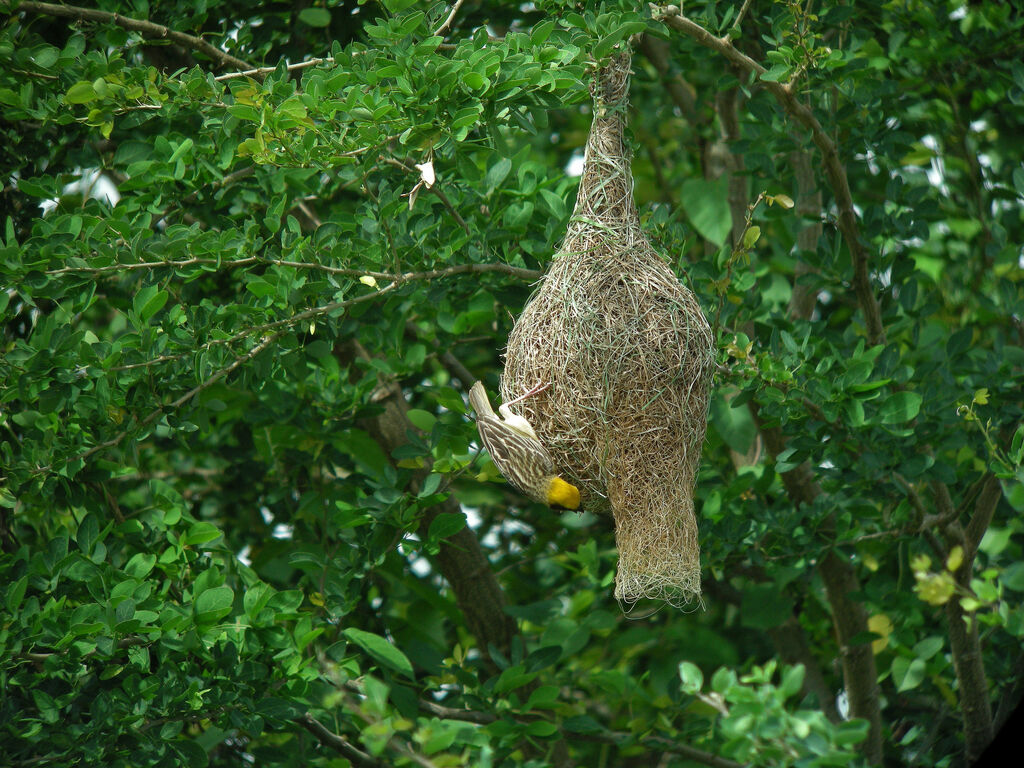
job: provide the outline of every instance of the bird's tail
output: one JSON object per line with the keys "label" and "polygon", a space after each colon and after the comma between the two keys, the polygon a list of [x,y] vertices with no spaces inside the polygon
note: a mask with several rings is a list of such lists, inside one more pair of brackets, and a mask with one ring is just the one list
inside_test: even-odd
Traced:
{"label": "bird's tail", "polygon": [[479,415],[495,416],[494,412],[482,383],[478,381],[473,384],[469,393],[469,402],[475,413]]}

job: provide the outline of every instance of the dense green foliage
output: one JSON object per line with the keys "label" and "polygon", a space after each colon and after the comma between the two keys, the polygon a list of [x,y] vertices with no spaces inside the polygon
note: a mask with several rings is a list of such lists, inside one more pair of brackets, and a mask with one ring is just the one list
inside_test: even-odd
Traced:
{"label": "dense green foliage", "polygon": [[[0,122],[0,754],[13,766],[674,765],[959,765],[979,752],[1019,698],[1024,674],[1024,468],[1024,214],[1024,21],[1011,3],[914,0],[856,3],[688,1],[683,18],[629,3],[455,4],[393,0],[377,3],[98,2],[99,11],[0,0]],[[593,65],[634,37],[632,111],[637,201],[650,238],[699,297],[719,339],[720,361],[698,489],[706,604],[631,621],[610,596],[616,560],[612,520],[533,506],[504,484],[477,441],[462,397],[477,377],[495,392],[505,337],[565,230],[575,197],[574,163],[586,139]]]}

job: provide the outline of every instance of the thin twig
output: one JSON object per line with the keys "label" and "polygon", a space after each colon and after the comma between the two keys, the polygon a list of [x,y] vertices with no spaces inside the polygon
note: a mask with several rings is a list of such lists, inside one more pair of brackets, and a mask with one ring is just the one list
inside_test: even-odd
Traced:
{"label": "thin twig", "polygon": [[[449,211],[452,216],[459,224],[467,235],[473,236],[471,230],[466,222],[458,212],[445,194],[440,188],[436,181],[427,188],[439,198]],[[420,172],[415,168],[398,159],[389,157],[383,158],[386,163],[400,168],[410,173],[417,174]]]}
{"label": "thin twig", "polygon": [[84,267],[70,266],[47,271],[48,276],[72,273],[98,275],[107,273],[145,269],[171,268],[176,269],[199,265],[219,265],[232,268],[250,265],[254,263],[320,271],[339,276],[366,277],[398,283],[447,277],[460,274],[497,272],[519,278],[526,281],[536,281],[544,274],[537,270],[500,263],[461,264],[441,269],[416,272],[396,273],[334,267],[318,263],[276,259],[267,259],[251,256],[231,261],[221,259],[197,257],[178,261],[158,261],[114,264],[101,267]]}
{"label": "thin twig", "polygon": [[639,46],[644,55],[657,71],[666,93],[680,110],[685,119],[695,125],[707,122],[706,118],[698,110],[696,104],[696,90],[677,72],[672,72],[667,43],[649,34],[645,34],[640,37]]}
{"label": "thin twig", "polygon": [[306,713],[294,721],[315,736],[320,743],[336,751],[355,765],[365,768],[387,768],[385,763],[358,749],[341,736],[331,731],[314,717]]}
{"label": "thin twig", "polygon": [[[265,67],[253,68],[234,72],[226,73],[215,77],[214,80],[220,82],[241,77],[254,76],[260,76],[271,73],[277,70],[278,66],[267,66]],[[334,57],[325,57],[321,58],[316,58],[288,65],[284,68],[289,72],[325,63],[334,63]]]}
{"label": "thin twig", "polygon": [[[868,265],[869,255],[861,239],[857,217],[845,169],[840,159],[837,147],[810,109],[799,101],[795,91],[786,85],[762,80],[761,85],[774,95],[785,111],[811,133],[812,140],[822,155],[824,171],[835,198],[839,214],[837,224],[850,251],[854,266],[853,284],[865,321],[869,344],[874,345],[885,343],[885,332],[882,324],[880,306],[872,288]],[[673,5],[661,6],[652,5],[653,16],[675,30],[684,33],[702,45],[717,52],[735,65],[760,77],[767,69],[734,47],[728,37],[717,37],[703,27],[682,14],[679,8]]]}
{"label": "thin twig", "polygon": [[[690,760],[718,768],[741,768],[741,764],[665,737],[653,736],[638,738],[632,733],[605,730],[597,733],[567,733],[564,738],[581,740],[616,745],[639,745],[661,752],[666,752],[684,756]],[[419,708],[439,718],[485,725],[501,719],[496,715],[486,712],[447,707],[420,699]],[[519,722],[533,722],[541,718],[535,717],[518,717]]]}
{"label": "thin twig", "polygon": [[433,36],[439,36],[445,33],[453,21],[464,0],[456,0],[448,16],[442,24],[433,32]]}
{"label": "thin twig", "polygon": [[732,25],[732,29],[738,29],[740,24],[742,20],[749,8],[751,4],[752,0],[745,0]]}
{"label": "thin twig", "polygon": [[[199,37],[192,36],[146,20],[141,20],[105,11],[69,5],[59,5],[40,2],[26,1],[18,4],[16,11],[66,18],[107,23],[112,23],[125,29],[137,32],[148,38],[158,38],[169,39],[189,48],[198,50],[221,65],[245,69],[252,69],[250,64],[219,49]],[[8,11],[12,6],[11,0],[0,0]]]}
{"label": "thin twig", "polygon": [[[534,270],[528,270],[501,264],[467,264],[436,270],[392,276],[393,280],[386,286],[371,293],[314,307],[286,318],[246,329],[228,338],[211,340],[197,348],[173,357],[163,356],[152,361],[131,366],[136,368],[178,359],[220,345],[227,345],[251,336],[270,332],[261,342],[174,401],[157,407],[138,423],[121,431],[112,438],[96,445],[75,457],[74,461],[83,461],[97,452],[116,446],[133,431],[150,425],[168,410],[177,409],[214,383],[255,357],[293,326],[304,322],[357,304],[376,299],[395,290],[406,282],[475,271],[491,271],[534,274]],[[37,474],[48,472],[53,468],[51,464],[38,469]],[[359,270],[353,270],[352,274],[360,274]]]}
{"label": "thin twig", "polygon": [[[177,399],[168,404],[162,404],[149,413],[142,421],[137,424],[136,429],[147,427],[155,421],[168,410],[176,409],[216,382],[255,357],[285,332],[281,331],[265,338],[260,343],[244,354],[239,356],[228,365],[221,369]],[[96,445],[77,456],[76,460],[84,461],[90,456],[104,449],[117,446],[133,429],[127,428],[108,440]]]}

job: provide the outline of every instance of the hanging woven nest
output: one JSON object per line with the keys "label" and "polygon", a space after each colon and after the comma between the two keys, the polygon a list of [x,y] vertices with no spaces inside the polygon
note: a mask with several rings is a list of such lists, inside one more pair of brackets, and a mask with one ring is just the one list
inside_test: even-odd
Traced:
{"label": "hanging woven nest", "polygon": [[683,605],[700,596],[699,544],[692,492],[704,437],[714,354],[713,335],[693,293],[685,287],[643,234],[633,197],[630,157],[624,137],[630,70],[629,52],[617,55],[599,71],[593,86],[594,113],[576,205],[564,242],[510,335],[501,387],[502,399],[510,400],[543,382],[551,385],[519,405],[550,452],[561,474],[580,489],[585,509],[614,514],[619,559],[614,596],[630,606],[643,597]]}

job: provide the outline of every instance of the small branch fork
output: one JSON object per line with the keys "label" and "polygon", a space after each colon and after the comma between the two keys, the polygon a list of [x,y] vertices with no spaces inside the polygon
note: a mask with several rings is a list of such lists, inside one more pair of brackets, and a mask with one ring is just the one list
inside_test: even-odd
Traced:
{"label": "small branch fork", "polygon": [[[345,274],[379,276],[393,280],[389,284],[371,293],[314,307],[286,318],[246,329],[228,338],[211,340],[200,347],[178,355],[163,356],[144,363],[122,367],[117,370],[150,366],[179,359],[219,345],[228,345],[248,337],[265,334],[256,345],[175,400],[158,406],[139,421],[107,440],[97,444],[77,455],[72,461],[83,461],[98,452],[118,445],[132,432],[149,426],[166,413],[181,407],[197,395],[257,356],[291,328],[304,322],[368,301],[377,299],[395,290],[407,282],[450,276],[456,274],[475,272],[502,272],[532,279],[536,277],[535,271],[500,264],[468,264],[437,270],[391,275],[387,273],[369,273],[358,270],[343,270]],[[35,473],[43,474],[52,470],[53,464],[38,468]],[[157,262],[152,266],[168,266],[168,262]],[[298,262],[296,266],[314,266]]]}
{"label": "small branch fork", "polygon": [[456,265],[442,269],[415,272],[397,273],[372,271],[353,268],[332,267],[317,263],[265,258],[253,256],[227,262],[221,259],[199,257],[175,261],[159,261],[109,264],[101,267],[75,266],[65,267],[46,271],[47,275],[76,274],[101,275],[143,269],[171,268],[176,269],[204,265],[218,265],[233,268],[261,264],[320,271],[334,275],[360,278],[366,277],[400,283],[449,277],[460,274],[497,272],[528,281],[538,280],[543,275],[541,271],[499,263],[477,263]]}
{"label": "small branch fork", "polygon": [[[168,39],[186,47],[201,52],[220,66],[246,70],[252,70],[252,65],[217,48],[201,38],[174,30],[147,20],[140,20],[110,12],[70,5],[61,5],[27,0],[18,5],[16,11],[56,17],[115,24],[125,29],[136,32],[147,38]],[[12,5],[11,0],[0,0],[0,8],[10,11]]]}
{"label": "small branch fork", "polygon": [[[799,101],[792,85],[762,80],[761,85],[774,95],[785,111],[811,133],[812,140],[822,156],[825,174],[834,195],[839,213],[837,224],[851,254],[854,267],[853,284],[866,324],[868,340],[871,345],[884,344],[886,337],[881,318],[880,306],[871,285],[868,263],[869,255],[861,236],[847,176],[836,145],[826,132],[810,108]],[[663,6],[651,5],[653,16],[671,28],[692,38],[701,45],[719,53],[734,65],[758,77],[766,73],[767,69],[734,47],[728,37],[719,38],[700,25],[683,15],[679,7],[673,5]]]}
{"label": "small branch fork", "polygon": [[[646,747],[658,753],[668,753],[682,756],[692,761],[716,768],[741,768],[741,764],[736,762],[664,737],[650,736],[638,740],[630,733],[609,731],[586,734],[572,734],[575,739],[618,746],[635,744]],[[346,756],[356,765],[372,768],[381,767],[385,764],[357,749],[344,739],[331,731],[310,715],[306,715],[296,719],[297,723],[308,730],[325,745]],[[495,722],[501,718],[491,713],[452,708],[421,700],[419,708],[436,717],[484,725]],[[407,758],[412,758],[412,754],[405,754]]]}

